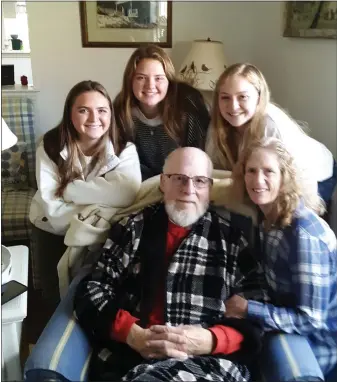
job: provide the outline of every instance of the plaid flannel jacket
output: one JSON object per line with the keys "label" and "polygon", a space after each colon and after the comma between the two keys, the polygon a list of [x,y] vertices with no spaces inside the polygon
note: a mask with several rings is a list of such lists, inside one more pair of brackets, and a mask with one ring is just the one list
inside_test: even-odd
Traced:
{"label": "plaid flannel jacket", "polygon": [[274,229],[264,234],[261,226],[259,233],[263,259],[262,261],[269,287],[269,292],[272,304],[264,304],[254,301],[248,301],[248,317],[258,321],[263,325],[265,330],[277,330],[289,333],[297,333],[307,337],[322,369],[325,374],[337,364],[337,264],[336,237],[325,221],[308,209],[301,205],[291,225],[283,229]]}
{"label": "plaid flannel jacket", "polygon": [[[259,274],[258,265],[251,256],[247,243],[240,230],[234,227],[214,212],[208,211],[193,226],[191,231],[175,252],[169,265],[166,277],[166,289],[165,320],[168,325],[189,324],[202,324],[205,328],[219,323],[226,325],[224,301],[234,293],[241,293],[247,298],[260,296],[264,302],[263,277]],[[127,310],[136,317],[140,317],[140,306],[142,298],[141,275],[141,261],[138,250],[141,236],[144,230],[144,216],[155,214],[160,208],[165,209],[161,203],[149,207],[138,214],[123,220],[113,227],[102,251],[101,256],[93,272],[79,283],[75,298],[75,312],[81,325],[89,336],[94,340],[106,341],[111,335],[112,323],[119,309]],[[154,240],[161,227],[156,226],[151,235]],[[153,265],[152,274],[160,271]],[[214,362],[221,362],[220,357]],[[255,352],[250,350],[251,355]]]}

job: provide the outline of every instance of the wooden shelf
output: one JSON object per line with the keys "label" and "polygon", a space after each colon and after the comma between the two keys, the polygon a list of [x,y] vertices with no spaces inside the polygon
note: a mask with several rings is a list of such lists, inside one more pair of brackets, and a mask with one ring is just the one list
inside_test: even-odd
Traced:
{"label": "wooden shelf", "polygon": [[30,58],[30,51],[24,51],[20,50],[16,51],[7,51],[2,50],[2,58]]}
{"label": "wooden shelf", "polygon": [[18,94],[22,93],[26,94],[27,93],[36,93],[40,91],[37,89],[32,85],[24,86],[17,84],[15,85],[9,85],[1,86],[1,92],[4,93],[16,93],[14,94],[20,93]]}

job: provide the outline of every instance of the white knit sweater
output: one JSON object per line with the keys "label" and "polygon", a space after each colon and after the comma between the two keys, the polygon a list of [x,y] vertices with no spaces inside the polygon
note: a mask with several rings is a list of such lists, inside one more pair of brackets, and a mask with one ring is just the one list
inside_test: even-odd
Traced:
{"label": "white knit sweater", "polygon": [[[128,206],[133,203],[141,184],[141,175],[138,155],[134,144],[128,143],[118,158],[115,154],[113,146],[109,141],[107,149],[107,164],[101,168],[97,166],[85,176],[80,160],[76,163],[82,174],[82,179],[75,180],[67,185],[63,197],[55,198],[55,192],[59,184],[58,170],[55,164],[46,153],[42,142],[38,148],[36,156],[36,174],[38,189],[32,201],[29,217],[32,224],[45,231],[60,235],[64,235],[69,226],[71,218],[82,211],[87,205],[96,204],[119,208]],[[65,147],[60,154],[64,160],[69,156]],[[85,161],[89,164],[91,159],[86,157]]]}

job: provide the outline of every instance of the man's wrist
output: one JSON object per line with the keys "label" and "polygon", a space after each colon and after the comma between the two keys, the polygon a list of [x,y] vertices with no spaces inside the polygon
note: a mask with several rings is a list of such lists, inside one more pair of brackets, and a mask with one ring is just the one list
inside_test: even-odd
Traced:
{"label": "man's wrist", "polygon": [[207,355],[212,354],[217,342],[216,337],[212,331],[208,329],[203,329],[205,330],[207,334],[204,336],[204,340],[201,347],[200,351],[200,355]]}
{"label": "man's wrist", "polygon": [[212,354],[217,345],[217,339],[216,335],[212,330],[208,329],[207,329],[211,334],[209,353],[206,354]]}
{"label": "man's wrist", "polygon": [[135,350],[137,350],[141,341],[142,341],[144,334],[144,329],[135,323],[131,326],[131,327],[128,335],[126,339],[126,343],[132,348]]}

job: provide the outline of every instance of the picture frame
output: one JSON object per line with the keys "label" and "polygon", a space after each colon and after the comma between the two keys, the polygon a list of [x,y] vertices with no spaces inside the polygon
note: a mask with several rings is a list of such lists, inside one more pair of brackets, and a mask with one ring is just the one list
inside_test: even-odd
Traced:
{"label": "picture frame", "polygon": [[318,38],[337,39],[337,2],[333,1],[290,1],[285,3],[285,22],[283,34],[284,37]]}
{"label": "picture frame", "polygon": [[152,43],[164,48],[172,48],[172,1],[81,1],[79,4],[82,42],[82,47],[137,47]]}

